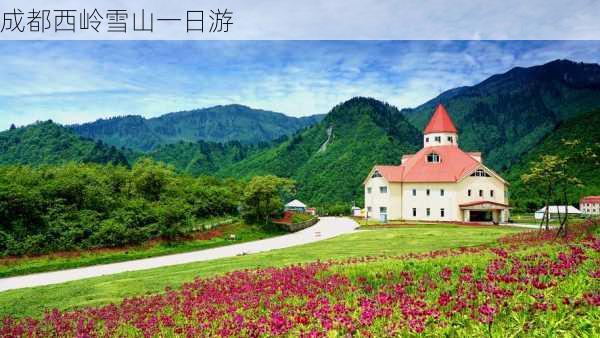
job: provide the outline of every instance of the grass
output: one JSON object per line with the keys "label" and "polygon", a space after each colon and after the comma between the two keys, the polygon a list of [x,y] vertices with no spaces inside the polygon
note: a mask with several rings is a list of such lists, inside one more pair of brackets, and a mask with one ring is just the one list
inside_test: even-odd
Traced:
{"label": "grass", "polygon": [[[533,224],[538,225],[540,224],[540,220],[535,219],[533,213],[528,213],[522,214],[511,214],[510,219],[516,223],[527,224]],[[569,222],[570,224],[582,222],[585,218],[576,217],[572,216],[569,216]],[[552,219],[551,217],[549,224],[552,225],[559,225],[559,222],[557,218]]]}
{"label": "grass", "polygon": [[507,227],[469,227],[445,224],[409,225],[400,228],[365,230],[331,239],[305,245],[245,256],[227,258],[204,262],[192,263],[149,270],[130,272],[70,282],[61,284],[0,292],[0,316],[11,315],[18,317],[27,316],[40,316],[45,310],[56,308],[63,310],[84,306],[94,306],[120,301],[125,297],[143,294],[162,292],[166,286],[176,287],[197,277],[208,277],[235,270],[271,266],[279,266],[310,261],[385,254],[397,254],[493,243],[499,236],[521,230]]}
{"label": "grass", "polygon": [[[235,220],[231,223],[217,226],[210,230],[196,233],[194,239],[171,243],[163,241],[154,241],[144,245],[134,246],[123,248],[104,249],[58,253],[32,257],[8,258],[0,259],[0,277],[5,277],[60,270],[146,258],[206,249],[262,239],[286,233],[274,227],[267,229],[257,226],[250,226]],[[235,241],[229,238],[231,234],[235,234]]]}

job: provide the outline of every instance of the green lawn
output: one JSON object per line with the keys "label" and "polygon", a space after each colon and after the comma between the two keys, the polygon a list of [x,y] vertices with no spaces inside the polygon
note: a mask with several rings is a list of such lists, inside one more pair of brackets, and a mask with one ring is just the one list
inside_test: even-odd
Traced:
{"label": "green lawn", "polygon": [[[52,271],[132,260],[200,250],[244,242],[257,240],[284,234],[287,232],[274,227],[268,229],[258,226],[251,226],[234,219],[231,224],[226,224],[215,227],[211,232],[218,231],[219,236],[208,239],[195,239],[172,243],[163,242],[117,249],[105,249],[46,255],[35,257],[28,257],[5,259],[0,259],[0,278],[48,271]],[[195,234],[201,237],[210,232],[202,232]],[[235,241],[229,238],[230,234],[235,234]]]}
{"label": "green lawn", "polygon": [[[535,224],[540,225],[540,220],[535,219],[533,213],[515,213],[510,216],[510,219],[516,223],[529,224]],[[582,222],[585,218],[569,216],[569,222],[570,224]],[[559,225],[558,219],[551,219],[549,223],[551,225]]]}
{"label": "green lawn", "polygon": [[0,318],[5,315],[22,316],[38,316],[49,308],[68,309],[80,306],[105,304],[111,302],[118,302],[124,297],[149,293],[161,292],[167,286],[176,287],[197,277],[205,277],[240,269],[282,265],[319,260],[336,259],[358,256],[430,251],[438,249],[485,244],[494,242],[499,236],[521,230],[507,227],[474,227],[439,224],[422,226],[416,225],[393,229],[366,230],[315,243],[263,253],[181,265],[142,271],[131,272],[70,282],[62,284],[8,291],[0,293]]}

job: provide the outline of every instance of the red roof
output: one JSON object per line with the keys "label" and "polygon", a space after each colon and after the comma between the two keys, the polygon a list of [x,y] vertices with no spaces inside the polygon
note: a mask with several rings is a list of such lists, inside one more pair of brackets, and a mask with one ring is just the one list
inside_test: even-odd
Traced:
{"label": "red roof", "polygon": [[600,203],[600,196],[586,196],[582,198],[581,197],[580,203]]}
{"label": "red roof", "polygon": [[388,182],[401,182],[402,180],[402,175],[404,168],[403,166],[383,165],[376,165],[375,168]]}
{"label": "red roof", "polygon": [[443,105],[439,104],[436,109],[428,124],[424,130],[424,134],[433,133],[443,133],[441,132],[457,133],[457,130],[451,118]]}
{"label": "red roof", "polygon": [[[403,164],[396,166],[376,166],[376,168],[388,182],[456,182],[467,173],[473,170],[481,164],[470,155],[454,145],[447,145],[445,146],[436,146],[424,148],[409,158]],[[427,163],[427,156],[431,153],[435,153],[439,155],[440,159],[440,163]]]}

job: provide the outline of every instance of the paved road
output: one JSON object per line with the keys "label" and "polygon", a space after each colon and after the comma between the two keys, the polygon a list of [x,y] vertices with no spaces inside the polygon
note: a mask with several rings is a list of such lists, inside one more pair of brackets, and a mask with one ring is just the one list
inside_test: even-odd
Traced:
{"label": "paved road", "polygon": [[60,283],[87,278],[124,272],[149,269],[186,263],[204,261],[246,254],[250,254],[315,242],[355,231],[359,224],[348,218],[324,217],[317,223],[306,229],[291,234],[255,241],[186,253],[101,265],[65,270],[12,277],[0,279],[0,291]]}

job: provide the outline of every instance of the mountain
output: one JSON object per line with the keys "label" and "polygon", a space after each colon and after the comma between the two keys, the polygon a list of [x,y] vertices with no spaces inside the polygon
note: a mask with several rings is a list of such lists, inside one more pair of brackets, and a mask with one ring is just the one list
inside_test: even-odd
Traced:
{"label": "mountain", "polygon": [[419,129],[423,129],[438,103],[443,103],[451,114],[459,129],[459,140],[462,148],[468,151],[482,151],[487,165],[497,170],[504,171],[516,162],[562,122],[594,109],[600,107],[600,66],[596,64],[577,63],[566,60],[557,60],[543,65],[526,68],[516,67],[505,73],[492,76],[477,85],[452,89],[414,109],[403,109],[402,113]]}
{"label": "mountain", "polygon": [[[566,122],[560,122],[555,129],[551,132],[538,144],[534,147],[516,164],[512,166],[505,176],[511,184],[510,190],[511,194],[511,204],[520,209],[534,209],[543,205],[542,198],[530,190],[520,179],[521,175],[529,170],[532,162],[537,160],[542,155],[572,156],[591,150],[589,154],[578,158],[570,166],[575,176],[581,180],[584,186],[573,190],[569,196],[570,203],[577,204],[581,196],[600,195],[600,109],[592,111],[578,116]],[[564,141],[579,140],[572,150],[564,146]]]}
{"label": "mountain", "polygon": [[238,141],[231,141],[226,143],[222,143],[199,141],[194,143],[180,141],[176,143],[161,145],[146,154],[131,152],[128,157],[132,163],[141,157],[148,157],[161,162],[167,163],[174,166],[177,171],[195,176],[200,175],[213,175],[219,170],[224,167],[229,166],[246,158],[262,149],[269,147],[271,143],[245,144]]}
{"label": "mountain", "polygon": [[180,141],[195,142],[199,140],[217,142],[239,141],[245,143],[267,142],[284,135],[288,135],[314,124],[322,119],[322,114],[299,118],[287,116],[283,114],[269,111],[253,109],[242,105],[226,105],[202,109],[170,113],[159,117],[146,119],[140,116],[125,116],[99,120],[89,123],[70,126],[74,131],[81,136],[103,141],[108,144],[119,147],[125,147],[144,152],[153,150],[161,145],[175,143]]}
{"label": "mountain", "polygon": [[218,175],[229,176],[248,176],[264,174],[273,174],[284,177],[292,177],[297,183],[298,199],[314,204],[325,204],[337,202],[347,202],[353,200],[361,201],[364,197],[361,186],[362,182],[374,164],[398,164],[403,154],[413,152],[419,148],[421,141],[421,135],[396,108],[388,104],[369,98],[357,97],[335,106],[321,122],[295,135],[288,140],[272,148],[261,151],[221,170]]}
{"label": "mountain", "polygon": [[69,129],[56,124],[51,121],[46,121],[19,128],[12,128],[6,131],[0,132],[0,164],[27,164],[31,165],[56,164],[73,161],[91,163],[105,163],[129,165],[124,155],[114,147],[108,146],[101,142],[82,138],[74,133]]}

